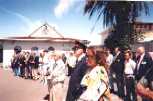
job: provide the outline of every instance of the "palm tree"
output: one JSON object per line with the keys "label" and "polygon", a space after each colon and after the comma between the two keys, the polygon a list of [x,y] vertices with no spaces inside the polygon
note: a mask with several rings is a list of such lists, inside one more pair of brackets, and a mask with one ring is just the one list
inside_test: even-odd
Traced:
{"label": "palm tree", "polygon": [[[137,41],[140,36],[140,33],[135,33],[133,25],[137,18],[143,13],[145,13],[147,16],[149,13],[149,3],[151,2],[135,1],[109,1],[91,0],[86,0],[85,8],[84,9],[84,13],[89,15],[89,19],[90,18],[94,15],[97,15],[97,20],[99,20],[102,16],[103,18],[103,24],[105,27],[109,27],[113,26],[114,29],[110,35],[105,41],[105,44],[108,45],[111,43],[118,43],[116,44],[122,46],[126,43],[128,44]],[[117,38],[115,40],[111,40],[115,38],[113,37]]]}

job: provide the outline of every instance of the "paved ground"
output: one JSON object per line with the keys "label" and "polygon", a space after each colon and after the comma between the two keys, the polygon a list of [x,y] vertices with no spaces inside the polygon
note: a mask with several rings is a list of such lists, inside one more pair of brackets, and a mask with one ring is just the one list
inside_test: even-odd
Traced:
{"label": "paved ground", "polygon": [[[37,81],[24,79],[19,77],[14,77],[12,72],[10,71],[12,70],[5,70],[1,68],[0,69],[0,101],[46,101],[48,100],[44,100],[44,97],[48,94],[47,89],[47,87],[42,84],[39,80]],[[65,90],[65,92],[63,92],[63,96],[66,96],[68,83],[69,79],[70,78],[66,78],[64,86]],[[118,97],[112,94],[112,101],[122,101],[122,100],[118,98]]]}
{"label": "paved ground", "polygon": [[44,86],[38,81],[29,80],[17,77],[14,77],[12,72],[9,70],[3,70],[1,67],[0,70],[0,101],[46,101],[44,100],[44,96],[46,96],[47,92],[47,88]]}

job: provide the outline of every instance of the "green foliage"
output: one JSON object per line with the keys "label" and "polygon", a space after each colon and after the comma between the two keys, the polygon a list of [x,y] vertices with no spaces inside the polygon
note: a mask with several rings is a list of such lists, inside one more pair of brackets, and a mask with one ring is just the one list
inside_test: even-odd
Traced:
{"label": "green foliage", "polygon": [[140,16],[142,12],[146,14],[149,14],[149,6],[147,5],[151,4],[150,2],[138,1],[109,1],[91,0],[87,0],[86,3],[84,10],[85,14],[89,14],[89,18],[91,18],[94,14],[97,16],[97,20],[99,20],[102,16],[103,20],[103,24],[105,27],[109,27],[113,26],[115,28],[113,28],[114,30],[110,33],[108,37],[105,41],[105,45],[110,48],[114,48],[116,46],[125,47],[129,46],[143,37],[142,33],[137,33],[134,28],[134,23],[139,16]]}

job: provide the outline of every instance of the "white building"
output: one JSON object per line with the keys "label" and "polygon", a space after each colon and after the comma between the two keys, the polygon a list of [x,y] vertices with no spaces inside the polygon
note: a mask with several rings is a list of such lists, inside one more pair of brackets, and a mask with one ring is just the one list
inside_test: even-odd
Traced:
{"label": "white building", "polygon": [[51,46],[52,47],[56,49],[54,50],[69,51],[70,51],[74,45],[74,44],[76,40],[81,42],[84,43],[89,43],[89,41],[85,40],[81,40],[70,38],[66,38],[61,34],[53,27],[52,27],[48,24],[46,23],[44,24],[30,34],[31,35],[20,37],[14,37],[0,38],[0,62],[3,62],[3,67],[5,67],[10,65],[12,56],[14,52],[14,47],[17,46],[21,46],[23,51],[30,51],[32,47],[38,47],[40,51],[41,50],[46,49]]}

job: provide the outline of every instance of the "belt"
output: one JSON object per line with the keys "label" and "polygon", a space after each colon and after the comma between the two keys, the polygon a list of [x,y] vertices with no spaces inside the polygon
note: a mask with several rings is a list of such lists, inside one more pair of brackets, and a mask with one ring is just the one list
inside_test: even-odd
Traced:
{"label": "belt", "polygon": [[124,74],[126,78],[134,78],[134,75],[132,74]]}

